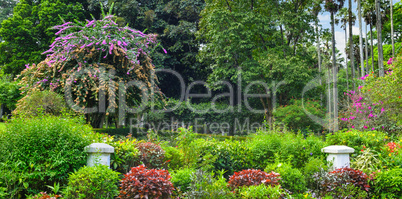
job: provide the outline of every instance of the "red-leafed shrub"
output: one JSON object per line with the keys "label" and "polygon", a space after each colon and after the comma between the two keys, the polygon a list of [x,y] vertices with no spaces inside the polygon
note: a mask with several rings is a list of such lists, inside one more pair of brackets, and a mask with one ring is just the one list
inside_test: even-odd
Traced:
{"label": "red-leafed shrub", "polygon": [[40,193],[34,196],[33,195],[33,199],[55,199],[60,198],[63,196],[57,195],[49,195],[45,192],[40,192]]}
{"label": "red-leafed shrub", "polygon": [[137,147],[140,152],[140,161],[148,168],[162,168],[166,165],[164,160],[165,156],[165,151],[158,145],[150,142],[146,142],[144,143],[138,143]]}
{"label": "red-leafed shrub", "polygon": [[170,175],[168,171],[164,170],[152,169],[148,170],[143,164],[137,167],[133,167],[129,173],[125,174],[125,178],[121,180],[120,188],[120,192],[119,199],[144,198],[169,198],[171,195],[174,189],[173,185],[170,181]]}
{"label": "red-leafed shrub", "polygon": [[267,173],[263,171],[259,170],[251,169],[247,169],[249,170],[245,170],[238,172],[236,172],[229,178],[228,187],[235,189],[239,187],[245,186],[258,185],[263,184],[272,186],[279,185],[280,175],[277,173],[273,172]]}
{"label": "red-leafed shrub", "polygon": [[364,172],[350,168],[339,168],[329,173],[335,174],[337,178],[342,179],[343,179],[345,185],[346,184],[352,184],[357,187],[360,187],[362,191],[363,190],[364,190],[368,192],[370,187],[368,184],[368,176]]}
{"label": "red-leafed shrub", "polygon": [[358,192],[354,193],[348,193],[357,198],[356,194],[360,194],[364,192],[368,192],[370,187],[368,183],[368,176],[364,173],[362,171],[349,168],[340,168],[331,172],[327,172],[323,171],[323,170],[313,175],[316,183],[316,187],[315,188],[319,196],[325,196],[327,195],[338,196],[342,194],[341,192],[345,192],[347,190],[347,186],[352,186],[356,188]]}

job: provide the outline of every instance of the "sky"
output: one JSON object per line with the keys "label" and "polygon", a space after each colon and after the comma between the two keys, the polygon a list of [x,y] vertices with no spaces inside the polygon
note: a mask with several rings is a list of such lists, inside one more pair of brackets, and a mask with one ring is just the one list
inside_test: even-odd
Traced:
{"label": "sky", "polygon": [[[341,28],[341,24],[337,25],[335,25],[335,36],[336,48],[341,51],[342,55],[342,57],[345,57],[345,51],[344,53],[345,45],[345,33],[343,29]],[[322,12],[318,17],[322,26],[323,29],[327,29],[331,30],[330,21],[330,13],[328,12]],[[352,31],[353,35],[359,35],[359,26],[358,19],[356,19],[355,25],[352,27]],[[352,3],[352,12],[354,12],[357,18],[357,15],[358,17],[357,8],[357,3],[353,0]],[[364,39],[366,35],[365,32],[365,27],[366,25],[363,19],[362,21],[362,30],[363,37]],[[346,1],[344,5],[344,6],[348,8],[349,6],[348,2]],[[399,0],[393,0],[393,4],[394,4],[401,1]],[[349,31],[347,27],[347,33],[349,36]],[[367,31],[369,31],[369,26],[367,26]]]}

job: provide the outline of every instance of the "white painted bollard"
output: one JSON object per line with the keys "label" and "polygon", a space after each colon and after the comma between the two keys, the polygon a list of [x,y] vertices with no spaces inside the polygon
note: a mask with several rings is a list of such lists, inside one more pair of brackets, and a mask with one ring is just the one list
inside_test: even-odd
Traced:
{"label": "white painted bollard", "polygon": [[354,149],[353,148],[342,145],[332,145],[321,149],[322,152],[324,153],[328,153],[327,161],[330,162],[332,162],[332,167],[329,169],[334,170],[339,168],[350,167],[350,159],[349,155],[350,153],[354,153]]}
{"label": "white painted bollard", "polygon": [[105,165],[109,167],[110,169],[110,154],[113,153],[114,153],[114,147],[111,146],[103,143],[94,143],[90,145],[85,147],[85,152],[87,152],[88,153],[87,166],[92,167],[98,164]]}

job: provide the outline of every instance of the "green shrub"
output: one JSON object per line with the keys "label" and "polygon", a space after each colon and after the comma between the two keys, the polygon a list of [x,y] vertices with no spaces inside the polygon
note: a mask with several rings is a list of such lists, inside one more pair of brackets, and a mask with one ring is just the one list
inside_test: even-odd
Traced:
{"label": "green shrub", "polygon": [[66,199],[112,199],[116,197],[119,193],[118,189],[119,173],[114,171],[110,169],[104,165],[98,165],[94,167],[87,167],[85,166],[79,169],[78,171],[71,174],[68,179],[68,185],[64,193]]}
{"label": "green shrub", "polygon": [[379,156],[371,152],[371,149],[367,148],[368,149],[363,150],[361,154],[356,157],[357,158],[352,159],[351,163],[350,163],[352,168],[357,169],[363,171],[367,173],[371,173],[378,170],[379,169],[381,169],[381,162],[378,157]]}
{"label": "green shrub", "polygon": [[276,132],[258,132],[258,134],[252,135],[253,139],[247,142],[248,147],[250,150],[250,157],[253,161],[252,168],[264,169],[267,165],[275,162],[275,154],[278,154],[280,161],[284,161],[288,159],[289,156],[292,156],[291,163],[294,168],[302,168],[310,157],[319,157],[323,156],[321,149],[326,145],[324,141],[320,138],[316,136],[311,135],[304,138],[304,136],[300,134],[296,134],[287,132],[282,133]]}
{"label": "green shrub", "polygon": [[16,108],[13,112],[13,115],[21,115],[22,117],[29,116],[35,116],[43,114],[47,114],[60,115],[67,107],[64,99],[62,95],[56,93],[51,91],[45,90],[43,91],[35,90],[25,96],[17,102]]}
{"label": "green shrub", "polygon": [[274,199],[287,198],[292,198],[286,191],[281,188],[281,186],[267,186],[263,184],[262,184],[255,186],[241,187],[240,186],[238,195],[242,198],[249,199],[263,199],[270,198]]}
{"label": "green shrub", "polygon": [[64,184],[67,182],[68,174],[86,164],[86,159],[87,155],[84,151],[84,147],[92,143],[96,138],[92,131],[90,126],[84,124],[83,121],[76,118],[47,116],[28,119],[26,118],[18,118],[11,120],[4,132],[0,133],[0,162],[3,168],[1,170],[15,171],[18,176],[17,181],[13,183],[8,180],[8,184],[21,184],[19,178],[25,186],[23,191],[19,190],[17,194],[35,194],[44,189],[45,185],[53,185],[55,181]]}
{"label": "green shrub", "polygon": [[165,162],[167,162],[167,167],[168,165],[169,170],[175,170],[179,169],[183,167],[183,154],[178,147],[174,147],[170,146],[162,145],[162,148],[165,152]]}
{"label": "green shrub", "polygon": [[377,173],[374,179],[374,183],[373,190],[374,194],[383,198],[399,198],[402,194],[402,189],[401,191],[402,183],[402,168],[395,168],[390,170],[384,171]]}
{"label": "green shrub", "polygon": [[283,188],[288,190],[292,192],[293,193],[302,193],[307,190],[306,189],[306,181],[304,176],[301,171],[295,168],[293,168],[290,164],[286,163],[276,163],[272,165],[267,167],[265,171],[267,172],[274,171],[280,174],[281,178],[280,183]]}
{"label": "green shrub", "polygon": [[139,157],[140,153],[136,146],[137,143],[135,139],[130,139],[129,138],[122,140],[118,140],[108,143],[110,145],[115,148],[114,149],[114,153],[112,155],[111,160],[111,164],[112,168],[121,173],[127,173],[131,168],[132,167],[138,166],[140,162],[140,158]]}
{"label": "green shrub", "polygon": [[179,188],[180,190],[180,191],[184,192],[188,191],[188,189],[191,183],[191,176],[195,171],[195,169],[190,169],[186,168],[186,169],[177,170],[173,172],[172,171],[172,176],[171,181],[176,189]]}
{"label": "green shrub", "polygon": [[378,131],[362,131],[351,129],[347,130],[339,131],[333,134],[328,134],[326,138],[327,144],[332,145],[346,145],[346,146],[354,148],[356,151],[360,151],[364,149],[364,147],[369,148],[376,151],[379,151],[389,138],[386,133]]}
{"label": "green shrub", "polygon": [[193,199],[227,199],[236,198],[233,192],[229,190],[225,179],[223,176],[223,172],[218,172],[214,178],[214,173],[207,172],[202,170],[198,170],[192,174],[191,179],[191,183],[189,187],[187,192],[185,192],[184,196]]}

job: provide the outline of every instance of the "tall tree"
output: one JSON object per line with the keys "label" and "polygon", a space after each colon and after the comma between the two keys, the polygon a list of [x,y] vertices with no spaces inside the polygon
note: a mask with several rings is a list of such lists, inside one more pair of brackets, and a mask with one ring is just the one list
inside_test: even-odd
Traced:
{"label": "tall tree", "polygon": [[2,69],[5,73],[17,75],[24,69],[26,64],[33,63],[37,63],[46,57],[40,53],[47,49],[54,39],[56,31],[50,28],[62,22],[62,20],[58,17],[60,16],[67,21],[74,21],[74,19],[82,21],[86,18],[90,17],[83,8],[82,4],[86,0],[76,0],[72,1],[66,0],[41,0],[37,1],[25,0],[21,0],[14,8],[12,17],[9,18],[3,21],[0,30],[0,35],[4,42],[0,43],[0,65],[5,65]]}
{"label": "tall tree", "polygon": [[[349,38],[350,44],[349,42],[350,56],[350,64],[352,71],[352,79],[354,79],[356,78],[355,73],[354,57],[353,48],[353,39],[350,38],[353,38],[352,23],[352,0],[350,0],[348,1],[349,9],[348,7],[349,15]],[[353,80],[353,90],[356,90],[355,82]]]}
{"label": "tall tree", "polygon": [[[336,21],[335,21],[337,25],[340,23],[341,23],[341,28],[343,28],[345,32],[345,45],[347,44],[347,37],[348,39],[347,32],[347,24],[349,20],[349,13],[347,8],[345,7],[339,10]],[[349,83],[348,70],[348,66],[347,55],[345,58],[345,61],[346,74],[347,84],[347,90],[349,90]],[[353,25],[354,25],[356,18],[356,17],[353,12],[352,21]],[[345,56],[347,53],[348,55],[346,45],[345,48]]]}
{"label": "tall tree", "polygon": [[357,0],[358,19],[359,23],[359,36],[360,54],[360,58],[361,72],[361,76],[364,76],[365,74],[364,70],[364,66],[363,43],[362,38],[363,40],[362,31],[362,23],[361,4],[361,0]]}
{"label": "tall tree", "polygon": [[[136,29],[158,34],[158,39],[163,47],[168,51],[165,53],[159,48],[153,57],[153,63],[156,68],[172,69],[181,75],[185,82],[190,82],[200,79],[206,79],[210,71],[206,64],[200,62],[196,59],[199,52],[200,44],[204,41],[196,39],[196,34],[201,16],[200,14],[205,6],[204,0],[165,0],[161,1],[139,0],[88,0],[89,4],[89,9],[96,17],[100,17],[100,1],[107,11],[114,2],[113,13],[121,18],[123,24]],[[169,74],[162,73],[158,73],[161,88],[164,94],[169,97],[180,98],[181,87],[176,77]]]}
{"label": "tall tree", "polygon": [[377,44],[378,56],[378,60],[379,76],[382,77],[384,76],[383,56],[382,39],[382,35],[381,31],[382,27],[381,20],[380,0],[375,0],[376,8],[376,21],[377,39]]}
{"label": "tall tree", "polygon": [[333,94],[334,92],[333,101],[333,115],[334,125],[333,132],[338,131],[339,127],[338,126],[338,108],[337,81],[337,68],[336,61],[335,40],[335,27],[334,29],[335,23],[335,16],[336,12],[343,7],[344,1],[342,0],[326,0],[325,7],[325,9],[331,13],[331,22],[332,42],[332,54],[333,82]]}
{"label": "tall tree", "polygon": [[393,2],[394,1],[390,0],[390,13],[391,29],[391,33],[392,49],[392,55],[394,58],[395,54],[394,38],[393,20]]}
{"label": "tall tree", "polygon": [[[199,55],[200,59],[209,63],[212,71],[208,78],[211,86],[223,80],[234,82],[239,88],[264,95],[254,99],[255,105],[262,107],[268,123],[272,125],[273,119],[272,114],[275,104],[285,102],[293,96],[300,96],[300,92],[295,92],[303,87],[308,79],[317,72],[312,66],[318,61],[312,59],[315,52],[307,51],[305,45],[308,40],[314,39],[314,28],[309,25],[315,21],[314,15],[307,11],[314,6],[312,1],[265,1],[257,3],[253,0],[233,1],[225,1],[207,0],[205,8],[202,13],[198,38],[204,41],[202,50]],[[286,80],[287,87],[279,87],[281,80]],[[279,97],[279,102],[275,102],[275,95]],[[265,83],[269,87],[263,87]]]}
{"label": "tall tree", "polygon": [[[369,24],[370,28],[371,52],[370,54],[373,55],[373,25],[374,25],[376,20],[375,17],[375,5],[374,3],[367,0],[365,2],[364,0],[362,6],[363,12],[363,16],[366,23],[367,24]],[[372,65],[371,67],[371,71],[374,71],[374,56],[371,56]]]}

